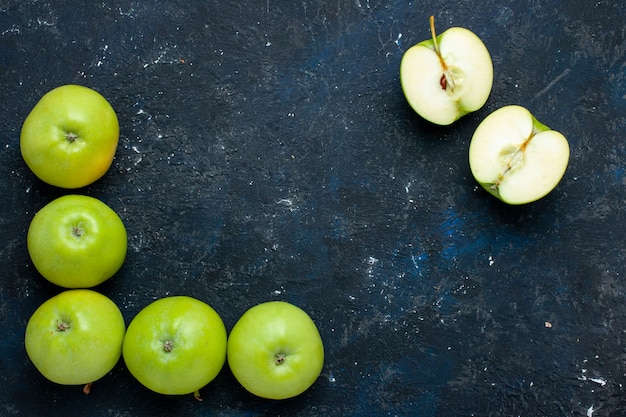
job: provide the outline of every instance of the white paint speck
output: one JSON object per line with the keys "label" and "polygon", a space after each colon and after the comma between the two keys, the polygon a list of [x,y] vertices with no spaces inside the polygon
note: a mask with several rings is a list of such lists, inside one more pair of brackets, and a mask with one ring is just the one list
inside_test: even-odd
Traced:
{"label": "white paint speck", "polygon": [[589,417],[593,417],[593,414],[595,411],[593,404],[592,406],[590,406],[587,410],[586,416]]}
{"label": "white paint speck", "polygon": [[602,386],[604,386],[608,383],[607,382],[605,379],[601,378],[589,378],[589,380],[598,384]]}

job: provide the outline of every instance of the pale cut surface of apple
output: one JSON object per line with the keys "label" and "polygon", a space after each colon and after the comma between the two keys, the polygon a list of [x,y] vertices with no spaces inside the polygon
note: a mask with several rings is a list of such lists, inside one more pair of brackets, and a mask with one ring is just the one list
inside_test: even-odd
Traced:
{"label": "pale cut surface of apple", "polygon": [[506,203],[517,205],[535,201],[543,197],[553,190],[563,177],[568,164],[570,151],[568,141],[560,132],[550,129],[536,120],[528,110],[520,106],[513,105],[500,108],[489,115],[477,128],[470,143],[469,154],[470,168],[475,179],[489,192]]}
{"label": "pale cut surface of apple", "polygon": [[[441,60],[431,39],[413,46],[406,51],[401,62],[400,71],[401,84],[406,98],[411,107],[422,117],[438,125],[449,125],[464,115],[479,109],[485,104],[491,91],[493,80],[493,65],[489,52],[481,39],[468,29],[456,27],[447,30],[437,37]],[[442,59],[448,69],[448,75],[453,78],[453,83],[443,81],[445,68]]]}

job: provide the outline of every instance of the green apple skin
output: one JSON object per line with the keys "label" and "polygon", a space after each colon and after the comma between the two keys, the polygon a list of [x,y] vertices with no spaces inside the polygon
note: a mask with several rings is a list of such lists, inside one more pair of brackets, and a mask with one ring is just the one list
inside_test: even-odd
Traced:
{"label": "green apple skin", "polygon": [[570,153],[568,141],[560,132],[551,129],[536,119],[526,108],[516,105],[509,105],[498,109],[486,117],[477,128],[470,143],[469,160],[472,173],[477,182],[493,196],[510,205],[520,205],[530,203],[543,198],[556,187],[562,178],[568,165]]}
{"label": "green apple skin", "polygon": [[32,220],[27,233],[27,245],[30,257],[35,267],[42,276],[54,284],[67,288],[89,288],[99,284],[113,276],[122,267],[127,251],[127,234],[123,222],[114,210],[101,201],[93,197],[81,195],[66,195],[53,200],[36,213]]}
{"label": "green apple skin", "polygon": [[20,138],[20,148],[23,159],[35,175],[46,183],[63,188],[72,189],[83,187],[94,182],[103,176],[111,166],[117,147],[119,136],[119,123],[115,112],[106,99],[96,91],[84,86],[74,85],[64,85],[47,92],[34,107],[23,123]]}
{"label": "green apple skin", "polygon": [[[404,53],[400,67],[400,80],[404,95],[412,109],[425,119],[437,125],[449,125],[465,115],[481,108],[486,102],[491,92],[493,81],[493,65],[489,52],[481,39],[470,30],[459,27],[452,27],[436,37],[441,57],[437,53],[433,38],[423,41],[411,47]],[[447,64],[450,76],[455,82],[454,89],[447,83],[443,84],[444,69],[442,60]]]}
{"label": "green apple skin", "polygon": [[101,378],[111,371],[120,358],[125,331],[125,322],[117,305],[107,297],[95,291],[84,289],[74,289],[65,291],[45,301],[33,314],[27,324],[25,334],[25,349],[31,361],[44,377],[56,383],[66,385],[79,385],[91,383]]}
{"label": "green apple skin", "polygon": [[324,364],[324,348],[318,329],[307,313],[295,305],[280,301],[271,301],[254,306],[243,314],[232,329],[228,342],[228,363],[232,372],[241,385],[252,394],[264,398],[278,400],[294,397],[306,391],[319,377]]}
{"label": "green apple skin", "polygon": [[188,296],[172,296],[156,300],[141,310],[133,319],[128,327],[123,346],[123,357],[129,371],[142,385],[157,393],[169,395],[181,395],[195,393],[214,379],[218,374],[226,361],[227,333],[224,324],[216,311],[204,302]]}

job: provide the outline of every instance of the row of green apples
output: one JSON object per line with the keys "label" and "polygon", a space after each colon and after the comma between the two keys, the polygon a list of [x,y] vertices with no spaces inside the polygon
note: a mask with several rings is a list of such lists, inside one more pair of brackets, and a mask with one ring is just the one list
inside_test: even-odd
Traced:
{"label": "row of green apples", "polygon": [[[291,398],[307,390],[320,375],[324,360],[324,348],[318,329],[308,314],[297,306],[281,301],[272,301],[259,304],[246,311],[235,324],[229,335],[219,314],[205,302],[185,295],[165,297],[148,304],[133,318],[127,328],[120,309],[109,297],[91,289],[115,275],[124,263],[127,252],[127,235],[125,225],[116,212],[98,198],[70,193],[54,200],[35,213],[28,230],[27,245],[30,258],[40,275],[66,290],[44,302],[31,316],[25,330],[25,349],[34,366],[52,382],[68,385],[83,385],[87,394],[93,382],[107,375],[122,357],[129,372],[142,384],[157,393],[171,395],[194,394],[198,399],[200,389],[216,377],[227,361],[232,373],[245,389],[258,396],[271,399]],[[27,164],[40,179],[53,185],[69,189],[83,187],[99,179],[110,168],[118,142],[119,128],[116,114],[106,99],[94,90],[81,86],[66,84],[45,94],[24,121],[20,141],[22,154]]]}
{"label": "row of green apples", "polygon": [[215,379],[226,362],[238,382],[251,393],[263,398],[279,400],[297,396],[314,384],[322,371],[324,359],[324,348],[318,329],[308,314],[297,306],[283,301],[270,301],[255,305],[241,316],[228,335],[222,319],[213,308],[201,300],[183,295],[160,298],[144,307],[126,327],[121,311],[113,301],[101,293],[88,289],[66,290],[44,302],[32,315],[26,327],[25,338],[26,351],[33,364],[50,381],[66,385],[83,385],[84,393],[89,393],[92,384],[110,372],[122,357],[126,368],[141,384],[155,392],[167,395],[180,395],[193,393],[197,399],[201,399],[199,390]]}
{"label": "row of green apples", "polygon": [[[524,107],[517,105],[507,105],[496,110],[485,118],[478,126],[471,139],[469,149],[469,164],[474,178],[488,192],[506,203],[518,205],[533,202],[545,196],[557,186],[566,171],[570,153],[568,141],[560,132],[552,130],[540,122]],[[425,119],[437,125],[449,125],[466,115],[483,107],[491,92],[493,81],[493,65],[489,51],[479,37],[466,28],[454,27],[437,36],[435,29],[434,16],[430,16],[431,38],[413,46],[406,51],[400,64],[400,76],[403,92],[410,106]]]}

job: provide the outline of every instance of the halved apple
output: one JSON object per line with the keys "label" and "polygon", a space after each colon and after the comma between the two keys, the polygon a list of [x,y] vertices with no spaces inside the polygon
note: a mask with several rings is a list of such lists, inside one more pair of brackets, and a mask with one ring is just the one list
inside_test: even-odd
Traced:
{"label": "halved apple", "polygon": [[553,190],[563,177],[568,164],[570,152],[568,141],[560,132],[552,130],[538,121],[526,108],[515,105],[499,108],[484,119],[477,128],[471,140],[469,151],[469,162],[472,173],[477,182],[490,193],[506,203],[514,205],[524,204],[538,200]]}
{"label": "halved apple", "polygon": [[489,97],[493,82],[493,65],[489,52],[480,38],[468,29],[457,27],[450,28],[438,36],[436,35],[433,16],[430,16],[430,25],[432,38],[419,43],[408,49],[403,56],[400,67],[400,81],[405,96],[410,106],[421,116],[432,123],[440,125],[449,125],[461,117],[482,107]]}

